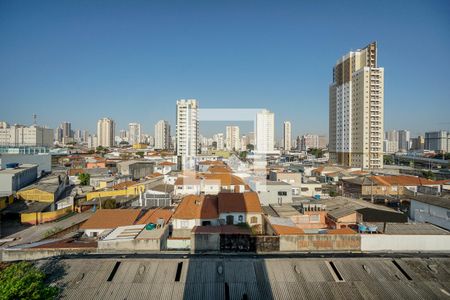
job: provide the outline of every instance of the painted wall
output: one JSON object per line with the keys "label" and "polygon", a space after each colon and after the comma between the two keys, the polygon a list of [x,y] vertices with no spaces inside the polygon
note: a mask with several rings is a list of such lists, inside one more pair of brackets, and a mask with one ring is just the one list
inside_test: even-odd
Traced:
{"label": "painted wall", "polygon": [[450,252],[450,235],[397,235],[375,234],[361,234],[361,251],[439,251]]}
{"label": "painted wall", "polygon": [[58,219],[66,215],[72,211],[72,207],[68,207],[63,209],[49,212],[22,213],[21,216],[21,223],[24,224],[36,225],[39,224],[53,221]]}

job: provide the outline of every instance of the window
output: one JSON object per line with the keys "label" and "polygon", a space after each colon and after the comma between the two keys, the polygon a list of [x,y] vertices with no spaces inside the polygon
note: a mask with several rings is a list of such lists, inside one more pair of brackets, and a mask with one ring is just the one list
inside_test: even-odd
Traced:
{"label": "window", "polygon": [[287,196],[287,192],[285,191],[279,191],[278,194],[278,196]]}
{"label": "window", "polygon": [[243,222],[243,216],[241,215],[238,216],[238,221],[241,222]]}
{"label": "window", "polygon": [[256,216],[252,216],[254,217],[251,217],[250,223],[254,224],[258,222],[258,220]]}
{"label": "window", "polygon": [[310,188],[305,187],[301,188],[301,190],[302,192],[306,192],[310,190],[308,189]]}

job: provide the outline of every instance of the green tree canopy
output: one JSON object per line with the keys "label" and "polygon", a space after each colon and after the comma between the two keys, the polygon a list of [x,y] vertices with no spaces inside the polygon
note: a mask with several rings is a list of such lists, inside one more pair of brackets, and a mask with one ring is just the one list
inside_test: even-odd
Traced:
{"label": "green tree canopy", "polygon": [[58,292],[58,288],[46,285],[44,281],[46,275],[28,262],[18,262],[20,263],[15,263],[9,266],[0,272],[0,300],[25,299],[56,299]]}
{"label": "green tree canopy", "polygon": [[80,184],[83,185],[89,185],[90,183],[90,174],[84,173],[80,173],[78,176],[79,181],[80,179]]}

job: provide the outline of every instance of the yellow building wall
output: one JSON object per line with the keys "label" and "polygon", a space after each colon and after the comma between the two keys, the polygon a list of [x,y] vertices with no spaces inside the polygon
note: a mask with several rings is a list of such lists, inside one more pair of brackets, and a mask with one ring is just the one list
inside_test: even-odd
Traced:
{"label": "yellow building wall", "polygon": [[55,200],[54,194],[49,192],[42,191],[37,189],[29,189],[31,190],[19,191],[17,194],[18,198],[22,200],[30,201],[47,202],[54,202]]}
{"label": "yellow building wall", "polygon": [[71,212],[72,211],[72,207],[68,207],[63,209],[55,211],[47,212],[22,213],[21,216],[21,223],[26,224],[36,225],[39,224],[56,220]]}
{"label": "yellow building wall", "polygon": [[12,195],[8,196],[5,196],[0,198],[0,210],[4,209],[5,208],[9,205],[13,203],[14,199],[14,196]]}
{"label": "yellow building wall", "polygon": [[147,147],[147,145],[145,144],[133,144],[132,148],[135,149],[146,149]]}
{"label": "yellow building wall", "polygon": [[145,190],[145,184],[139,184],[139,183],[132,186],[130,186],[126,189],[120,190],[96,191],[87,193],[86,197],[86,201],[93,200],[91,199],[98,198],[110,197],[121,196],[135,196],[139,195],[139,191],[144,192]]}

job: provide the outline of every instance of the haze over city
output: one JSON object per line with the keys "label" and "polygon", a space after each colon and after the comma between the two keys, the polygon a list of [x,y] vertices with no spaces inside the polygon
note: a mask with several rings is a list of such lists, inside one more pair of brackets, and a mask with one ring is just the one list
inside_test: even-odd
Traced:
{"label": "haze over city", "polygon": [[[332,80],[332,67],[338,58],[353,49],[377,40],[380,55],[379,64],[386,69],[385,130],[407,128],[414,134],[422,134],[427,130],[447,129],[450,92],[448,88],[450,64],[445,58],[450,51],[450,5],[448,1],[412,1],[404,2],[378,1],[371,3],[369,10],[365,3],[345,1],[315,3],[288,1],[275,5],[269,1],[218,1],[162,2],[135,1],[131,3],[91,1],[0,1],[0,66],[0,103],[10,108],[1,112],[2,119],[11,123],[32,124],[32,114],[38,114],[38,123],[55,129],[63,121],[71,121],[74,127],[94,131],[98,119],[106,115],[116,120],[118,129],[125,128],[129,122],[140,122],[145,132],[151,132],[156,121],[163,118],[175,123],[174,102],[180,98],[197,98],[202,108],[253,108],[266,107],[276,113],[276,136],[280,139],[282,120],[292,120],[293,135],[309,133],[328,134],[328,87]],[[205,136],[223,130],[223,126],[211,125],[200,129]],[[375,17],[373,24],[361,25]]]}

